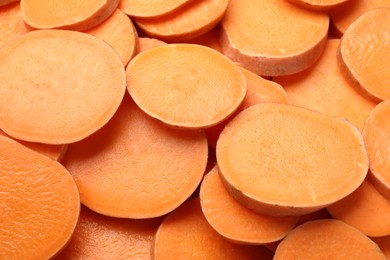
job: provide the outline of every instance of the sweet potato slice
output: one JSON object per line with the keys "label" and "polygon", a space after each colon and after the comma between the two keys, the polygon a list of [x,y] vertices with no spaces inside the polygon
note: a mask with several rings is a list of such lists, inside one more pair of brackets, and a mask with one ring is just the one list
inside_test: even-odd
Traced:
{"label": "sweet potato slice", "polygon": [[303,215],[323,208],[345,197],[354,191],[363,181],[367,175],[368,165],[368,160],[362,136],[359,130],[346,120],[291,105],[272,103],[263,103],[251,107],[238,114],[223,130],[218,140],[216,149],[217,161],[223,181],[231,195],[244,205],[260,213],[277,216],[290,215]]}

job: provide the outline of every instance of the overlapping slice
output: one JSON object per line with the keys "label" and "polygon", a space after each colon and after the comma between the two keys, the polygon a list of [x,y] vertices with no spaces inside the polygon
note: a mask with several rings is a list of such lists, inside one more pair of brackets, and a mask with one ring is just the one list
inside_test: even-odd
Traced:
{"label": "overlapping slice", "polygon": [[151,218],[161,216],[170,212],[180,205],[192,194],[199,184],[203,176],[207,162],[208,151],[206,137],[201,130],[185,131],[169,128],[143,113],[127,95],[114,117],[102,130],[80,142],[69,145],[68,150],[63,162],[72,175],[79,189],[82,203],[91,209],[102,214],[115,217],[136,218]]}
{"label": "overlapping slice", "polygon": [[369,181],[364,181],[360,187],[347,197],[327,207],[328,212],[332,215],[333,218],[338,219],[356,228],[368,236],[375,237],[390,235],[390,201],[381,195]]}
{"label": "overlapping slice", "polygon": [[273,217],[262,214],[258,214],[251,210],[241,205],[230,196],[223,184],[220,178],[217,165],[204,177],[201,187],[199,196],[203,213],[209,224],[222,236],[234,242],[249,244],[264,244],[280,240],[291,230],[293,229],[298,220],[298,217]]}
{"label": "overlapping slice", "polygon": [[390,175],[389,177],[390,168],[390,100],[381,103],[370,113],[363,130],[363,134],[370,163],[369,167],[370,169],[370,174],[369,176],[373,183],[379,191],[389,199],[390,199]]}
{"label": "overlapping slice", "polygon": [[327,15],[321,12],[313,12],[294,5],[285,0],[230,0],[227,11],[221,23],[221,43],[223,51],[227,56],[244,67],[260,75],[269,76],[286,75],[296,73],[305,69],[312,65],[320,56],[325,46],[328,30],[329,19]]}
{"label": "overlapping slice", "polygon": [[361,232],[339,220],[320,220],[309,222],[299,226],[288,235],[280,244],[276,250],[274,260],[295,259],[332,259],[355,260],[359,259],[363,260],[367,259],[374,260],[385,260],[386,258],[377,245]]}
{"label": "overlapping slice", "polygon": [[102,23],[85,32],[100,38],[109,44],[118,54],[121,58],[124,65],[126,65],[135,54],[137,41],[137,32],[132,22],[129,17],[119,10],[115,10],[113,14],[106,20]]}
{"label": "overlapping slice", "polygon": [[221,176],[231,195],[244,205],[258,212],[270,215],[302,215],[315,211],[343,198],[351,193],[362,183],[366,176],[368,168],[368,160],[362,136],[358,129],[344,119],[334,117],[290,105],[271,103],[263,103],[248,108],[235,117],[223,130],[217,143],[216,156]]}
{"label": "overlapping slice", "polygon": [[164,219],[156,234],[152,250],[152,259],[159,260],[171,259],[175,260],[184,259],[224,259],[228,260],[245,259],[249,260],[254,259],[272,260],[272,253],[265,248],[260,246],[241,245],[232,243],[221,236],[209,225],[202,212],[199,199],[195,199],[188,201]]}
{"label": "overlapping slice", "polygon": [[15,3],[5,6],[0,6],[0,48],[8,42],[29,31],[30,29],[25,25],[21,14],[20,7],[20,3]]}
{"label": "overlapping slice", "polygon": [[132,17],[155,18],[160,16],[167,15],[192,1],[193,0],[168,0],[170,1],[162,0],[155,0],[151,1],[139,0],[120,0],[119,8],[128,15]]}
{"label": "overlapping slice", "polygon": [[69,172],[57,162],[45,156],[41,155],[6,137],[0,135],[0,207],[1,211],[0,218],[0,259],[48,259],[56,254],[68,241],[72,235],[78,219],[80,207],[80,201],[77,188]]}
{"label": "overlapping slice", "polygon": [[76,227],[74,234],[69,242],[66,246],[54,259],[68,260],[75,259],[150,259],[152,240],[161,221],[160,219],[136,220],[113,218],[101,215],[94,212],[85,207],[81,207],[80,218]]}
{"label": "overlapping slice", "polygon": [[14,138],[27,141],[54,144],[63,144],[77,141],[82,139],[99,129],[110,119],[117,109],[122,99],[126,89],[125,71],[122,63],[118,55],[108,44],[93,36],[75,31],[55,30],[40,30],[27,33],[0,49],[0,95],[3,99],[0,103],[0,128]]}
{"label": "overlapping slice", "polygon": [[68,29],[82,31],[92,28],[106,19],[113,13],[119,4],[119,0],[91,0],[87,1],[71,0],[21,0],[21,8],[24,21],[33,28],[40,29]]}
{"label": "overlapping slice", "polygon": [[390,7],[390,1],[386,0],[351,0],[353,1],[348,1],[337,7],[330,10],[329,14],[331,21],[331,27],[332,31],[336,36],[341,37],[352,23],[358,18],[365,13],[377,8],[386,7]]}
{"label": "overlapping slice", "polygon": [[376,102],[367,99],[360,94],[355,88],[352,83],[347,80],[338,65],[336,55],[340,42],[337,38],[328,41],[324,52],[320,58],[313,66],[306,70],[292,75],[279,77],[274,77],[273,80],[283,86],[289,97],[291,104],[318,111],[330,115],[344,117],[360,129],[362,129],[371,110],[376,106]]}
{"label": "overlapping slice", "polygon": [[359,90],[374,100],[378,101],[390,99],[390,75],[389,71],[390,61],[390,7],[386,8],[379,8],[368,12],[361,16],[355,21],[351,25],[346,31],[341,40],[338,56],[339,64],[343,71]]}
{"label": "overlapping slice", "polygon": [[142,30],[151,37],[155,37],[168,42],[179,42],[195,38],[209,31],[219,23],[226,11],[229,0],[197,0],[195,1],[189,1],[189,3],[172,13],[168,14],[164,16],[152,19],[146,19],[134,18],[134,21],[138,26]]}
{"label": "overlapping slice", "polygon": [[171,44],[150,49],[136,56],[129,64],[126,69],[127,81],[127,88],[130,94],[139,107],[150,116],[172,126],[192,129],[209,127],[222,121],[234,112],[244,99],[246,91],[246,81],[244,75],[236,65],[220,53],[207,47],[191,44]]}
{"label": "overlapping slice", "polygon": [[352,0],[287,0],[289,1],[296,4],[301,6],[304,8],[311,10],[318,10],[316,11],[328,10],[332,9],[344,3],[349,1],[353,2],[356,0],[350,1]]}
{"label": "overlapping slice", "polygon": [[[39,153],[49,157],[50,158],[59,161],[61,161],[65,154],[68,146],[67,144],[59,145],[53,145],[38,143],[15,140],[27,147]],[[0,135],[3,135],[12,138],[9,136],[0,129]]]}

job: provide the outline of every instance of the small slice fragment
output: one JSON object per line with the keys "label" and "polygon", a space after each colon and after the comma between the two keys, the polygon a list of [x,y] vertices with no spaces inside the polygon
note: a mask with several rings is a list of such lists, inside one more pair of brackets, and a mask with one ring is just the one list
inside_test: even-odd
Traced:
{"label": "small slice fragment", "polygon": [[388,8],[379,8],[368,12],[361,16],[355,21],[351,25],[346,31],[341,40],[340,46],[337,57],[341,68],[344,73],[351,81],[358,90],[375,101],[378,101],[390,99],[390,75],[389,71],[390,63],[390,7]]}
{"label": "small slice fragment", "polygon": [[100,38],[106,42],[117,52],[125,66],[135,54],[137,39],[138,38],[136,30],[132,22],[127,15],[126,15],[118,9],[109,17],[109,18],[102,23],[85,32]]}
{"label": "small slice fragment", "polygon": [[307,0],[287,0],[302,7],[307,9],[312,10],[320,11],[329,10],[334,8],[344,3],[349,1],[353,2],[357,0],[354,0]]}
{"label": "small slice fragment", "polygon": [[351,194],[345,198],[327,207],[328,212],[332,215],[333,218],[338,219],[356,228],[368,236],[375,237],[390,235],[390,201],[381,195],[369,181],[364,181],[360,187]]}
{"label": "small slice fragment", "polygon": [[45,156],[39,154],[27,148],[8,137],[0,136],[0,207],[1,211],[0,218],[0,259],[49,259],[65,246],[73,233],[79,216],[80,202],[78,190],[69,172],[59,163]]}
{"label": "small slice fragment", "polygon": [[247,260],[256,259],[272,260],[272,253],[266,248],[259,246],[241,245],[232,243],[221,236],[209,225],[202,212],[199,199],[195,199],[188,201],[169,215],[165,219],[160,226],[156,234],[152,250],[152,259],[157,260],[163,260],[170,259],[174,260],[189,259],[218,259],[231,260],[243,259]]}
{"label": "small slice fragment", "polygon": [[108,124],[95,134],[79,142],[70,145],[63,162],[73,177],[79,189],[82,203],[94,211],[109,216],[116,217],[140,219],[157,217],[167,214],[182,204],[193,193],[200,183],[206,167],[208,152],[207,141],[203,131],[199,130],[184,131],[167,127],[160,122],[148,116],[139,109],[129,96],[126,96],[116,114]]}
{"label": "small slice fragment", "polygon": [[160,16],[167,15],[189,3],[194,0],[168,0],[170,1],[162,0],[155,0],[151,1],[139,0],[120,0],[119,7],[123,12],[132,17],[149,18],[155,18]]}
{"label": "small slice fragment", "polygon": [[369,167],[371,171],[369,175],[370,179],[376,187],[386,198],[390,200],[390,124],[390,100],[381,103],[373,110],[371,112],[367,120],[363,130],[363,134],[370,163]]}
{"label": "small slice fragment", "polygon": [[328,41],[323,54],[315,64],[308,69],[292,75],[278,77],[274,77],[273,80],[283,86],[288,95],[291,104],[318,111],[330,115],[343,117],[362,130],[366,120],[371,110],[375,107],[377,103],[365,98],[356,89],[350,81],[346,79],[342,71],[337,64],[336,54],[340,43],[340,39],[333,39]]}
{"label": "small slice fragment", "polygon": [[96,259],[98,255],[98,259],[150,259],[152,241],[154,236],[161,221],[160,219],[134,220],[107,217],[96,213],[83,206],[80,213],[80,218],[76,227],[74,234],[69,242],[66,246],[55,259],[67,260],[76,259]]}
{"label": "small slice fragment", "polygon": [[218,233],[227,239],[237,243],[250,244],[263,244],[277,241],[283,238],[290,231],[294,228],[298,220],[298,217],[274,217],[256,213],[240,204],[229,195],[220,178],[217,165],[205,176],[201,185],[200,194],[200,199],[202,211],[208,222]]}
{"label": "small slice fragment", "polygon": [[142,31],[144,31],[148,36],[157,38],[169,42],[180,42],[196,38],[212,29],[219,23],[226,11],[229,0],[192,0],[186,5],[172,13],[158,18],[150,19],[146,19],[134,18],[134,21]]}
{"label": "small slice fragment", "polygon": [[72,0],[21,0],[21,9],[24,21],[33,28],[38,29],[65,29],[81,31],[87,30],[102,22],[110,16],[115,10],[119,4],[119,0],[90,0],[86,1]]}
{"label": "small slice fragment", "polygon": [[251,107],[241,112],[224,128],[217,142],[216,154],[221,176],[230,194],[242,204],[260,213],[278,216],[301,215],[316,211],[349,195],[362,183],[366,176],[368,168],[368,160],[362,136],[358,129],[344,119],[330,116],[310,110],[290,105],[273,103],[262,103]]}
{"label": "small slice fragment", "polygon": [[172,126],[193,129],[209,127],[222,121],[234,112],[244,99],[246,91],[246,81],[244,75],[236,65],[220,53],[207,47],[191,44],[170,44],[151,49],[136,56],[129,64],[126,69],[127,81],[127,88],[130,94],[139,107],[150,116]]}
{"label": "small slice fragment", "polygon": [[24,34],[0,49],[0,95],[2,99],[0,103],[0,128],[9,135],[20,140],[52,144],[64,144],[74,142],[82,139],[101,128],[113,115],[119,106],[126,89],[126,83],[124,67],[117,53],[105,42],[93,36],[81,32],[61,30],[38,30]]}
{"label": "small slice fragment", "polygon": [[245,68],[252,71],[257,74],[265,76],[270,76],[287,75],[299,72],[311,66],[320,56],[325,46],[328,32],[329,18],[326,13],[309,11],[294,5],[285,0],[230,0],[226,13],[221,23],[221,45],[225,55]]}
{"label": "small slice fragment", "polygon": [[377,245],[361,232],[341,221],[329,219],[330,220],[319,220],[308,222],[299,226],[291,232],[278,246],[275,253],[274,260],[297,259],[307,259],[316,260],[325,259],[360,260],[385,260],[386,258]]}

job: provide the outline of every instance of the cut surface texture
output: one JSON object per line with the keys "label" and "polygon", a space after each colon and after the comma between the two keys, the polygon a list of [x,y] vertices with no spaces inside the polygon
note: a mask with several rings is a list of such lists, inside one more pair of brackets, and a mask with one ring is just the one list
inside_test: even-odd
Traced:
{"label": "cut surface texture", "polygon": [[3,99],[0,103],[0,128],[9,135],[17,139],[34,142],[53,144],[64,144],[74,142],[84,138],[101,128],[113,115],[119,106],[126,89],[126,83],[124,67],[117,53],[105,42],[93,36],[80,32],[60,30],[37,30],[23,35],[0,49],[0,95]]}
{"label": "cut surface texture", "polygon": [[80,203],[79,195],[76,185],[68,171],[59,163],[47,157],[37,153],[27,148],[13,140],[4,136],[0,136],[0,207],[1,211],[0,220],[0,259],[48,259],[56,254],[68,241],[72,235],[79,217]]}
{"label": "cut surface texture", "polygon": [[221,44],[224,54],[237,63],[259,75],[268,76],[286,75],[296,73],[305,69],[312,65],[320,56],[325,46],[329,24],[329,17],[323,13],[310,11],[294,5],[285,0],[231,0],[226,13],[221,24]]}
{"label": "cut surface texture", "polygon": [[390,7],[386,8],[379,8],[366,13],[353,22],[342,37],[338,54],[338,61],[343,71],[359,90],[374,100],[378,101],[390,99],[390,75],[389,71],[390,63]]}
{"label": "cut surface texture", "polygon": [[82,31],[89,29],[104,21],[106,19],[113,13],[119,4],[119,0],[90,0],[86,1],[72,0],[21,0],[21,9],[24,21],[33,28],[40,29],[66,29]]}
{"label": "cut surface texture", "polygon": [[139,107],[150,116],[172,126],[192,129],[209,127],[222,121],[234,112],[244,99],[246,92],[246,82],[245,77],[238,67],[232,62],[220,53],[207,47],[191,44],[170,44],[151,49],[136,56],[129,64],[126,70],[128,91]]}
{"label": "cut surface texture", "polygon": [[325,207],[330,204],[345,197],[351,193],[362,183],[366,176],[368,167],[367,153],[364,147],[362,136],[358,129],[344,119],[330,116],[320,113],[290,105],[271,103],[263,103],[251,107],[238,114],[223,130],[217,143],[216,156],[221,176],[231,195],[244,205],[258,212],[270,215],[280,216],[287,215],[303,215]]}
{"label": "cut surface texture", "polygon": [[327,259],[342,260],[385,260],[386,258],[377,245],[361,232],[341,221],[329,219],[330,220],[319,220],[308,222],[299,226],[291,232],[279,245],[275,253],[274,260],[297,259],[304,259],[323,260]]}
{"label": "cut surface texture", "polygon": [[389,199],[390,199],[390,127],[390,100],[381,103],[370,113],[363,130],[363,134],[370,163],[370,173],[369,175],[370,179],[379,191]]}
{"label": "cut surface texture", "polygon": [[91,209],[95,211],[108,216],[140,219],[157,217],[169,213],[185,201],[195,190],[200,183],[206,167],[208,154],[207,140],[202,130],[184,131],[170,128],[151,118],[141,111],[127,95],[114,118],[105,127],[93,135],[80,142],[69,145],[68,151],[63,162],[72,175],[79,189],[82,203]]}

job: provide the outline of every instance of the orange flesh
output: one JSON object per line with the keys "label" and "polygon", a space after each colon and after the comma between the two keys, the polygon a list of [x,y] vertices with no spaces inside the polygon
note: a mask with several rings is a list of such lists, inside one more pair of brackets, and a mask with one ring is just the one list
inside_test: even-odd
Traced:
{"label": "orange flesh", "polygon": [[[54,160],[61,161],[65,154],[67,149],[67,145],[51,145],[39,143],[35,143],[16,140],[17,141],[27,147]],[[12,138],[5,133],[0,129],[0,135],[3,135]]]}
{"label": "orange flesh", "polygon": [[389,71],[390,61],[390,7],[388,8],[380,8],[366,13],[353,22],[343,36],[340,45],[338,56],[338,60],[343,71],[360,91],[373,99],[378,101],[383,100],[390,99],[390,75]]}
{"label": "orange flesh", "polygon": [[307,0],[288,0],[291,2],[299,5],[306,9],[319,11],[320,10],[329,10],[334,8],[340,5],[349,1],[353,2],[357,0],[354,0]]}
{"label": "orange flesh", "polygon": [[80,142],[69,145],[68,151],[63,163],[71,173],[79,189],[82,203],[95,211],[108,216],[132,218],[148,218],[157,217],[168,213],[177,207],[187,199],[198,186],[203,176],[207,162],[207,142],[203,131],[182,131],[166,127],[159,122],[149,117],[140,110],[129,97],[126,97],[113,119],[100,131]]}
{"label": "orange flesh", "polygon": [[389,118],[390,112],[390,100],[381,103],[370,113],[363,130],[363,134],[370,163],[370,177],[378,190],[390,200],[390,178],[389,174],[390,170],[390,122]]}
{"label": "orange flesh", "polygon": [[284,0],[270,0],[266,1],[260,0],[231,0],[226,13],[221,24],[221,43],[223,51],[227,56],[244,67],[260,75],[269,76],[286,75],[296,73],[307,68],[315,62],[321,54],[325,45],[328,29],[329,18],[326,14],[317,12],[312,12],[296,6]]}
{"label": "orange flesh", "polygon": [[149,49],[160,46],[165,45],[166,45],[166,43],[157,39],[146,37],[139,37],[136,51],[136,54],[138,54]]}
{"label": "orange flesh", "polygon": [[257,104],[266,102],[283,103],[289,103],[289,98],[283,88],[278,83],[267,80],[241,67],[240,68],[246,78],[247,84],[247,91],[244,99],[239,107],[234,114],[222,122],[212,127],[205,129],[208,141],[211,146],[215,148],[219,136],[223,129],[230,120],[236,115],[240,112],[249,107]]}
{"label": "orange flesh", "polygon": [[50,144],[62,144],[74,142],[82,139],[99,129],[110,119],[117,109],[125,92],[125,73],[123,65],[116,52],[100,39],[80,32],[59,30],[41,30],[27,33],[0,49],[0,95],[5,102],[0,102],[0,128],[9,135],[17,139],[33,142],[38,142]]}
{"label": "orange flesh", "polygon": [[354,260],[359,259],[382,260],[386,259],[384,255],[380,250],[378,246],[362,233],[341,221],[335,220],[319,220],[310,222],[299,226],[288,235],[279,245],[275,253],[274,260],[295,259],[333,259]]}
{"label": "orange flesh", "polygon": [[123,64],[126,65],[135,54],[137,39],[137,33],[132,22],[127,15],[117,9],[109,18],[102,23],[86,32],[99,38],[106,42],[117,52],[121,59]]}
{"label": "orange flesh", "polygon": [[248,108],[235,117],[224,129],[217,143],[216,154],[220,172],[230,194],[246,206],[256,211],[270,215],[302,215],[315,211],[347,196],[361,184],[366,176],[368,167],[368,160],[362,137],[359,130],[345,120],[305,109],[289,105],[272,103],[263,103]]}
{"label": "orange flesh", "polygon": [[340,37],[341,37],[352,23],[359,17],[365,13],[371,10],[382,7],[390,7],[390,1],[386,0],[351,0],[353,1],[348,1],[337,7],[330,10],[329,13],[333,28],[335,29],[335,34]]}
{"label": "orange flesh", "polygon": [[69,0],[64,1],[62,0],[21,0],[21,9],[24,21],[30,26],[37,29],[66,29],[83,31],[92,28],[106,19],[114,12],[118,5],[119,0],[91,0],[87,1]]}
{"label": "orange flesh", "polygon": [[302,72],[293,75],[280,77],[274,77],[273,80],[283,86],[290,99],[290,103],[294,105],[303,107],[321,112],[330,115],[344,117],[360,129],[362,129],[367,118],[370,112],[376,105],[376,103],[363,97],[344,76],[337,63],[336,54],[340,41],[339,39],[328,40],[323,54],[317,62],[310,68]]}
{"label": "orange flesh", "polygon": [[157,260],[174,259],[224,259],[228,260],[247,259],[268,259],[272,260],[272,253],[268,250],[262,247],[258,246],[241,245],[232,243],[228,241],[221,236],[209,225],[202,212],[198,197],[185,203],[179,208],[170,214],[161,224],[156,234],[152,251],[152,259]]}
{"label": "orange flesh", "polygon": [[327,207],[328,212],[332,215],[332,217],[340,220],[356,228],[368,236],[376,236],[374,237],[390,235],[390,201],[383,197],[374,187],[369,181],[365,181],[360,187],[347,197]]}
{"label": "orange flesh", "polygon": [[209,224],[221,235],[234,242],[248,244],[261,244],[273,242],[282,239],[289,231],[293,229],[298,220],[298,217],[275,217],[258,214],[246,208],[233,199],[225,188],[220,178],[217,165],[204,178],[200,191],[200,199],[202,210]]}
{"label": "orange flesh", "polygon": [[123,12],[130,16],[135,17],[142,17],[146,18],[155,17],[166,15],[176,10],[186,4],[191,2],[193,0],[168,0],[170,1],[162,0],[155,0],[151,1],[139,0],[120,0],[119,7]]}
{"label": "orange flesh", "polygon": [[30,30],[29,28],[25,26],[20,10],[20,3],[14,3],[6,6],[0,7],[0,48],[10,41],[18,37],[19,36],[24,34]]}
{"label": "orange flesh", "polygon": [[161,221],[160,219],[136,220],[113,218],[107,217],[96,213],[83,206],[80,213],[80,218],[75,230],[74,234],[65,248],[54,259],[144,259],[150,259],[152,241],[154,236]]}
{"label": "orange flesh", "polygon": [[244,98],[246,91],[246,81],[244,76],[237,66],[221,54],[209,48],[192,44],[171,44],[150,49],[136,56],[129,64],[126,70],[128,91],[139,107],[150,116],[172,126],[192,129],[209,127],[222,121],[236,110]]}
{"label": "orange flesh", "polygon": [[177,42],[189,40],[197,37],[207,32],[217,25],[225,13],[228,5],[229,0],[197,0],[191,2],[170,15],[164,16],[160,18],[150,19],[139,19],[135,18],[134,21],[139,27],[141,29],[151,37],[155,37],[168,42]]}
{"label": "orange flesh", "polygon": [[72,235],[78,219],[80,207],[79,195],[75,184],[68,171],[57,162],[45,156],[41,155],[6,137],[0,135],[0,206],[1,210],[0,221],[0,259],[47,259],[53,256],[65,245]]}

